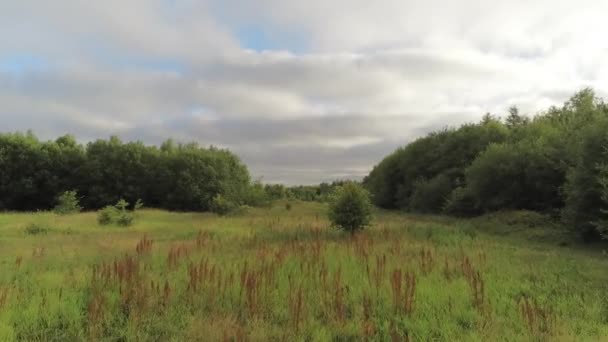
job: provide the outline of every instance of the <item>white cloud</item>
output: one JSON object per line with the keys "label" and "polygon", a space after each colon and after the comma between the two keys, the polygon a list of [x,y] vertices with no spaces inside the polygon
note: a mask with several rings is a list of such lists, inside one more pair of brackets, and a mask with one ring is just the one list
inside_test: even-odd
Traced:
{"label": "white cloud", "polygon": [[[0,118],[3,131],[34,129],[46,138],[69,132],[85,140],[116,134],[153,143],[169,137],[225,145],[243,156],[256,175],[271,181],[312,182],[346,174],[361,176],[394,147],[434,129],[476,120],[487,111],[500,113],[513,104],[530,113],[561,102],[581,87],[592,86],[602,95],[608,95],[608,46],[606,42],[608,2],[601,0],[457,1],[423,0],[312,0],[304,1],[267,0],[247,1],[221,0],[190,1],[146,0],[86,2],[71,0],[44,1],[0,1]],[[264,52],[248,50],[235,32],[244,27],[257,27],[273,32],[293,32],[303,41],[293,42],[284,37]],[[42,66],[17,73],[1,67],[4,59],[32,55],[42,62]],[[290,52],[295,45],[306,47],[304,51]]]}

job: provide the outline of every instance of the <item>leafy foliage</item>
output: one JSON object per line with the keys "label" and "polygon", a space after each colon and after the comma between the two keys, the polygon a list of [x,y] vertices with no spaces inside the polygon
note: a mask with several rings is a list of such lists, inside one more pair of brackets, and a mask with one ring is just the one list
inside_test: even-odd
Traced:
{"label": "leafy foliage", "polygon": [[76,191],[67,191],[58,196],[57,204],[54,208],[54,212],[61,215],[76,213],[81,211],[82,207],[80,206]]}
{"label": "leafy foliage", "polygon": [[214,197],[212,201],[210,210],[214,213],[221,215],[227,215],[233,213],[238,210],[238,205],[228,200],[224,197],[219,194]]}
{"label": "leafy foliage", "polygon": [[331,222],[335,227],[353,233],[364,228],[370,224],[372,213],[372,205],[367,191],[357,184],[353,182],[348,182],[336,190],[329,203],[329,211],[328,216]]}
{"label": "leafy foliage", "polygon": [[98,223],[101,225],[108,225],[114,223],[120,226],[126,227],[132,225],[134,218],[134,213],[128,210],[129,203],[123,199],[121,199],[113,206],[107,206],[98,212]]}
{"label": "leafy foliage", "polygon": [[46,234],[48,233],[50,229],[44,225],[33,223],[31,224],[27,225],[24,230],[27,235],[37,235]]}
{"label": "leafy foliage", "polygon": [[247,169],[235,155],[228,151],[213,147],[203,148],[196,144],[176,144],[169,140],[159,147],[147,146],[140,142],[123,143],[118,137],[88,143],[85,147],[76,143],[75,139],[68,135],[46,142],[38,140],[32,132],[24,134],[18,133],[0,134],[0,210],[44,210],[53,208],[56,203],[56,195],[70,188],[77,192],[85,209],[99,209],[122,198],[131,203],[139,199],[145,202],[148,206],[173,210],[196,211],[205,211],[210,209],[211,202],[215,195],[219,194],[236,203],[245,202],[251,188],[250,176]]}
{"label": "leafy foliage", "polygon": [[385,208],[398,208],[412,211],[466,216],[501,210],[533,210],[556,216],[560,215],[586,237],[597,238],[608,229],[608,165],[608,106],[590,89],[584,89],[570,98],[562,107],[552,107],[532,118],[520,114],[516,107],[511,107],[504,122],[495,116],[486,114],[478,124],[466,124],[456,129],[447,129],[429,134],[399,149],[376,165],[364,182],[372,194],[375,204]]}
{"label": "leafy foliage", "polygon": [[98,212],[97,220],[100,225],[108,225],[112,223],[118,215],[118,209],[115,207],[111,205],[105,207]]}
{"label": "leafy foliage", "polygon": [[[464,125],[458,129],[447,129],[432,133],[411,143],[405,147],[399,149],[376,166],[365,180],[365,184],[372,194],[374,202],[378,205],[385,208],[399,208],[413,210],[419,209],[420,203],[420,192],[415,199],[416,203],[412,203],[412,198],[417,190],[424,191],[424,182],[439,177],[435,186],[440,185],[450,188],[441,190],[447,194],[463,182],[465,169],[489,144],[506,140],[508,133],[507,127],[492,117],[487,117],[482,123]],[[442,207],[436,203],[423,204],[425,212],[427,205],[431,205],[435,211]]]}

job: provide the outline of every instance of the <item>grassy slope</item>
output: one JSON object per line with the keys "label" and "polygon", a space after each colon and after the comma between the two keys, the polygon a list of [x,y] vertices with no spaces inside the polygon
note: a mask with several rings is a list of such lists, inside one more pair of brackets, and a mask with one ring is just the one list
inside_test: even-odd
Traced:
{"label": "grassy slope", "polygon": [[[60,217],[50,213],[0,214],[0,341],[11,340],[216,340],[229,339],[270,340],[306,340],[359,339],[365,336],[378,340],[408,337],[413,340],[608,340],[607,257],[579,246],[559,247],[563,237],[535,216],[508,214],[473,220],[460,220],[379,212],[372,228],[354,239],[328,228],[322,205],[297,203],[290,212],[280,203],[269,209],[254,209],[239,217],[221,218],[208,214],[143,211],[132,228],[98,227],[94,212]],[[404,274],[416,277],[412,310],[405,309],[407,281]],[[149,252],[136,254],[136,245],[145,234],[154,241]],[[23,229],[32,222],[49,229],[48,234],[26,235]],[[130,279],[116,273],[116,268],[126,267],[125,254],[133,255]],[[92,280],[93,266],[108,263],[108,272]],[[396,287],[402,295],[395,305]]]}

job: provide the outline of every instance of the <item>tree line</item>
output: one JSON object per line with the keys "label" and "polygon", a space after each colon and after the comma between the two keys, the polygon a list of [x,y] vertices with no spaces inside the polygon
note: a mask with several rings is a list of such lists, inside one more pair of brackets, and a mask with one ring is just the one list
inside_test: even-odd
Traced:
{"label": "tree line", "polygon": [[608,232],[608,105],[590,89],[584,89],[573,96],[560,107],[554,106],[532,117],[521,115],[516,107],[511,107],[505,120],[487,113],[480,122],[465,124],[457,128],[448,128],[432,133],[398,149],[380,162],[364,180],[365,185],[371,193],[375,204],[381,207],[427,213],[441,213],[459,216],[471,216],[499,210],[521,209],[542,212],[562,219],[587,237],[598,238]]}
{"label": "tree line", "polygon": [[141,142],[123,142],[115,136],[107,140],[97,140],[84,145],[77,143],[73,136],[65,135],[53,141],[41,141],[32,132],[0,134],[0,210],[45,210],[54,207],[58,196],[66,191],[76,191],[84,209],[98,209],[123,199],[130,203],[144,202],[147,206],[172,210],[205,211],[211,209],[219,201],[234,206],[256,203],[255,189],[246,166],[230,151],[213,147],[205,148],[195,143],[179,144],[167,139],[160,147],[145,145]]}

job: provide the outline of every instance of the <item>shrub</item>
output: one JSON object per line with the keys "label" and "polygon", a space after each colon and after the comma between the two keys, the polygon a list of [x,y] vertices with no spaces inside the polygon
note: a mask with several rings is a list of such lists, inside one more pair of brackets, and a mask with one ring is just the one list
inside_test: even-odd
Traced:
{"label": "shrub", "polygon": [[116,217],[116,223],[121,226],[130,226],[133,222],[134,218],[132,213],[127,210],[129,203],[123,199],[120,199],[115,206],[117,210],[118,215]]}
{"label": "shrub", "polygon": [[28,225],[25,229],[25,233],[28,235],[35,235],[46,234],[49,232],[49,228],[46,227],[42,225],[34,223]]}
{"label": "shrub", "polygon": [[292,209],[292,204],[288,202],[285,204],[285,208],[288,212],[289,211]]}
{"label": "shrub", "polygon": [[106,206],[98,212],[98,216],[97,219],[99,224],[102,225],[107,225],[111,224],[114,220],[114,219],[118,214],[118,210],[113,206]]}
{"label": "shrub", "polygon": [[142,200],[140,199],[138,199],[134,205],[134,206],[133,210],[136,211],[142,209],[144,206],[144,204]]}
{"label": "shrub", "polygon": [[134,218],[132,214],[128,212],[120,212],[116,219],[116,223],[121,226],[129,226],[133,224]]}
{"label": "shrub", "polygon": [[76,191],[66,191],[58,196],[56,205],[54,208],[54,212],[61,215],[76,213],[81,211],[82,207],[80,206]]}
{"label": "shrub", "polygon": [[215,213],[222,216],[230,214],[235,212],[238,210],[239,206],[233,202],[227,199],[223,195],[218,194],[212,199],[210,208],[211,212]]}
{"label": "shrub", "polygon": [[269,196],[261,182],[255,181],[249,188],[245,198],[245,204],[255,207],[265,207],[271,205],[271,197]]}
{"label": "shrub", "polygon": [[129,203],[123,199],[120,199],[115,206],[107,206],[98,212],[98,223],[102,225],[107,225],[113,223],[122,226],[129,226],[133,224],[134,218],[133,213],[127,210]]}
{"label": "shrub", "polygon": [[330,199],[328,216],[333,226],[351,233],[364,228],[370,224],[372,213],[372,204],[368,192],[359,185],[353,182],[349,182],[337,189]]}

